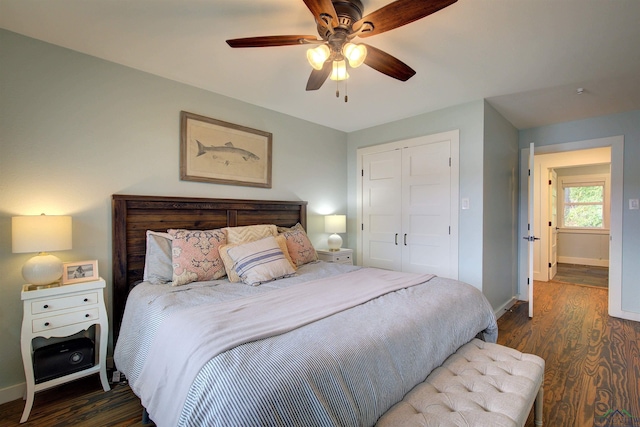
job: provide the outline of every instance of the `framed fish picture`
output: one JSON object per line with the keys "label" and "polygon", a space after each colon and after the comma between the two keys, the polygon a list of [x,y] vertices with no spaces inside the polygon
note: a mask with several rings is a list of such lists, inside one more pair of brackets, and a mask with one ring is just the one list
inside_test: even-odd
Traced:
{"label": "framed fish picture", "polygon": [[182,111],[181,116],[180,171],[181,180],[256,187],[271,188],[272,184],[272,134],[270,133]]}

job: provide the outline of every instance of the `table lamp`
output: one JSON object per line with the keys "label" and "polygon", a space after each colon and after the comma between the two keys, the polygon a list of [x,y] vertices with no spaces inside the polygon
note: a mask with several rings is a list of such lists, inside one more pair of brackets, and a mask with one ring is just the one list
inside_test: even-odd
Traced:
{"label": "table lamp", "polygon": [[346,233],[346,215],[329,215],[325,217],[325,232],[332,233],[328,239],[328,246],[330,251],[339,251],[343,242],[341,237],[337,233]]}
{"label": "table lamp", "polygon": [[34,285],[46,285],[57,281],[61,278],[63,271],[62,261],[57,257],[45,252],[68,250],[72,249],[72,220],[70,216],[51,216],[41,215],[12,217],[12,253],[30,253],[37,252],[38,254],[27,261],[22,268],[22,274],[27,283]]}

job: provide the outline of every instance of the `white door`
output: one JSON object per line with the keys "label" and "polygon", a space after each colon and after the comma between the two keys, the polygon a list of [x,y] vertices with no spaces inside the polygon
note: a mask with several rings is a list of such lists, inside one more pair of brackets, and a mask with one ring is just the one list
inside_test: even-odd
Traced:
{"label": "white door", "polygon": [[533,276],[534,258],[534,243],[537,238],[535,238],[534,229],[535,198],[534,197],[534,143],[530,143],[529,156],[528,202],[528,234],[525,238],[528,242],[528,276],[527,280],[528,286],[528,293],[529,317],[533,317],[533,304],[534,282]]}
{"label": "white door", "polygon": [[548,277],[551,281],[557,273],[557,252],[558,230],[558,224],[557,220],[558,212],[558,198],[557,173],[554,169],[550,169],[549,172],[549,219],[549,228],[548,232],[549,238],[549,270]]}
{"label": "white door", "polygon": [[401,252],[401,178],[401,150],[394,150],[364,155],[362,162],[362,245],[363,265],[367,266],[400,271],[402,267]]}
{"label": "white door", "polygon": [[402,149],[402,271],[421,273],[428,272],[443,277],[452,277],[450,261],[451,189],[450,156],[450,141],[441,141]]}

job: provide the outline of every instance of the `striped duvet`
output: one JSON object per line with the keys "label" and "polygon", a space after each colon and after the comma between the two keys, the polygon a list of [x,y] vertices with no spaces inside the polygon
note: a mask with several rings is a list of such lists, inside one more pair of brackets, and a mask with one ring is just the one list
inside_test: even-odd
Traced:
{"label": "striped duvet", "polygon": [[[391,293],[286,333],[240,345],[211,359],[197,374],[179,414],[174,414],[179,426],[240,426],[315,426],[352,426],[373,425],[379,417],[459,347],[482,331],[488,341],[495,341],[497,334],[495,318],[488,302],[475,288],[452,280],[435,278],[423,284]],[[297,276],[254,287],[220,281],[191,284],[179,288],[146,284],[139,285],[130,295],[114,357],[117,367],[126,374],[134,390],[155,336],[162,331],[162,321],[177,311],[212,301],[224,301],[294,285],[303,281],[342,273],[358,267],[318,262],[301,267]],[[167,419],[156,419],[151,411],[151,418],[160,426],[177,424]]]}

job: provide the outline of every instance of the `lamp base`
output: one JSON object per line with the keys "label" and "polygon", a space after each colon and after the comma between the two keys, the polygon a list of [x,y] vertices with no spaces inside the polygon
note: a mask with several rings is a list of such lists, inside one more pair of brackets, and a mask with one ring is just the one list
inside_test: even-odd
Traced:
{"label": "lamp base", "polygon": [[328,247],[330,251],[339,251],[343,242],[342,238],[337,234],[335,233],[329,236],[328,241]]}
{"label": "lamp base", "polygon": [[38,286],[48,285],[58,281],[62,277],[63,269],[63,263],[58,257],[43,252],[29,259],[24,265],[22,269],[22,274],[27,283]]}

